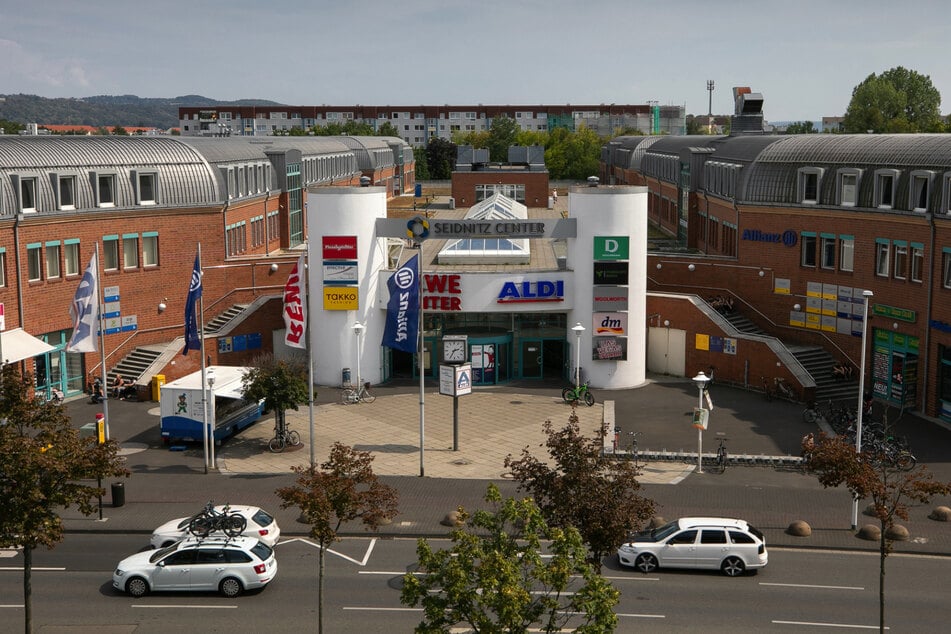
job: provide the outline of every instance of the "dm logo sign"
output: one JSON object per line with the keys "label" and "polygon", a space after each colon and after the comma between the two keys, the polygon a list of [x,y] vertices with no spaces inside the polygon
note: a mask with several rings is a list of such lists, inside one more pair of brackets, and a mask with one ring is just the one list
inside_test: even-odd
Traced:
{"label": "dm logo sign", "polygon": [[613,237],[605,236],[594,236],[593,260],[598,261],[629,260],[629,237],[625,236],[617,236]]}

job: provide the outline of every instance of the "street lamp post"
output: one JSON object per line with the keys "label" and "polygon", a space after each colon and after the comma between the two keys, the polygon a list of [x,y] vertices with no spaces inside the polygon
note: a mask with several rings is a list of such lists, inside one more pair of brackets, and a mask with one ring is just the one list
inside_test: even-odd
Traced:
{"label": "street lamp post", "polygon": [[361,322],[357,322],[352,326],[356,339],[356,377],[357,379],[356,383],[358,392],[362,384],[361,367],[361,343],[362,335],[366,328]]}
{"label": "street lamp post", "polygon": [[[701,370],[692,380],[698,388],[699,392],[698,408],[703,410],[703,398],[704,392],[710,380]],[[703,427],[697,423],[698,435],[697,470],[697,473],[702,473],[702,437]]]}
{"label": "street lamp post", "polygon": [[583,325],[578,321],[572,329],[576,336],[576,356],[575,379],[575,384],[577,388],[581,383],[580,378],[581,350],[581,337],[585,329]]}
{"label": "street lamp post", "polygon": [[[857,456],[862,450],[863,416],[864,412],[864,390],[868,317],[869,300],[873,295],[873,291],[865,289],[863,293],[863,312],[861,341],[860,364],[858,399],[856,425],[856,438],[855,443]],[[857,528],[858,512],[858,498],[854,496],[852,505],[851,526],[853,530]]]}
{"label": "street lamp post", "polygon": [[215,407],[214,409],[215,398],[213,388],[216,378],[214,369],[209,368],[206,373],[206,380],[208,388],[208,393],[209,397],[206,405],[210,411],[209,416],[209,447],[211,468],[217,470],[215,448],[215,438],[214,434],[215,426]]}

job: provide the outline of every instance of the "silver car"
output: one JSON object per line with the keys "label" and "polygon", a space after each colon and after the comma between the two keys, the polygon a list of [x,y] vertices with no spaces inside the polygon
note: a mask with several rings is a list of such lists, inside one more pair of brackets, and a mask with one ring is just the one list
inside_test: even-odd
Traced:
{"label": "silver car", "polygon": [[[240,514],[248,522],[242,535],[255,538],[272,547],[276,544],[280,536],[280,529],[274,517],[259,507],[242,505],[228,505],[229,512]],[[170,520],[153,531],[150,541],[151,548],[162,548],[189,536],[188,525],[194,516]],[[217,512],[222,512],[227,506],[219,505],[214,507]]]}
{"label": "silver car", "polygon": [[633,567],[644,573],[650,573],[660,567],[710,569],[718,569],[728,576],[737,576],[748,570],[754,570],[767,566],[768,555],[763,534],[745,521],[736,519],[700,517],[696,518],[682,518],[655,529],[638,532],[618,548],[619,561],[623,565]]}
{"label": "silver car", "polygon": [[259,540],[247,537],[209,537],[204,539],[194,538],[184,539],[165,548],[140,552],[123,559],[113,573],[113,587],[138,598],[152,591],[218,591],[226,597],[236,597],[244,590],[265,587],[277,574],[277,562],[272,548]]}

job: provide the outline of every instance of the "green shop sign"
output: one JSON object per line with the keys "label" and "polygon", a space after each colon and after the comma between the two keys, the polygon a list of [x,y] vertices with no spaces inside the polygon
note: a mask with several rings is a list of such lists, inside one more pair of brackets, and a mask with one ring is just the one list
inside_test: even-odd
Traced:
{"label": "green shop sign", "polygon": [[886,317],[892,319],[908,322],[916,322],[916,311],[880,304],[873,305],[873,315]]}
{"label": "green shop sign", "polygon": [[629,260],[629,236],[594,236],[594,261]]}

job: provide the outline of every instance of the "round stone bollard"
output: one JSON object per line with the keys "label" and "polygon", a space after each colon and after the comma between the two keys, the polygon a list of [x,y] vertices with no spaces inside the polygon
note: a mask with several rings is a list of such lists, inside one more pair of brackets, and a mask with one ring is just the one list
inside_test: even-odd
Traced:
{"label": "round stone bollard", "polygon": [[928,517],[933,520],[946,522],[951,521],[951,508],[944,506],[938,506],[930,513]]}
{"label": "round stone bollard", "polygon": [[458,528],[464,525],[464,522],[459,511],[450,511],[441,522],[442,525],[451,527]]}
{"label": "round stone bollard", "polygon": [[907,541],[909,538],[909,533],[906,527],[898,524],[895,524],[886,529],[885,538],[894,541]]}
{"label": "round stone bollard", "polygon": [[811,528],[809,524],[802,520],[797,520],[788,525],[786,533],[792,536],[801,537],[807,537],[811,536]]}
{"label": "round stone bollard", "polygon": [[856,535],[858,538],[870,541],[879,541],[881,538],[881,532],[880,527],[872,524],[863,525]]}
{"label": "round stone bollard", "polygon": [[657,516],[651,517],[648,527],[651,529],[659,528],[667,523],[663,517]]}

